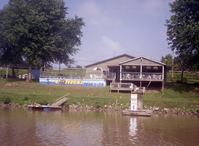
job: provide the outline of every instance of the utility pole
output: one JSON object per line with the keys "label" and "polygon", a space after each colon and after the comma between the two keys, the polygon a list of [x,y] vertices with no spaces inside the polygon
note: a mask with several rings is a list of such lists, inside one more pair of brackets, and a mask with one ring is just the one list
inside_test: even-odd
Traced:
{"label": "utility pole", "polygon": [[172,51],[172,80],[174,76],[174,51]]}
{"label": "utility pole", "polygon": [[59,60],[59,75],[61,72],[61,64]]}
{"label": "utility pole", "polygon": [[8,65],[6,68],[6,79],[8,79],[9,69]]}

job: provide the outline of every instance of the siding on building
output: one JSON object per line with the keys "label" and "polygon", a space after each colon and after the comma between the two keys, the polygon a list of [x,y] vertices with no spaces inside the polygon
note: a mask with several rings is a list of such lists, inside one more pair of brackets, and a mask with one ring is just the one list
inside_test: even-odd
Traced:
{"label": "siding on building", "polygon": [[89,72],[94,72],[95,67],[96,68],[100,68],[104,71],[108,71],[108,66],[119,66],[120,63],[133,58],[135,57],[128,55],[125,54],[112,58],[105,60],[89,65],[86,66],[86,70],[87,74]]}

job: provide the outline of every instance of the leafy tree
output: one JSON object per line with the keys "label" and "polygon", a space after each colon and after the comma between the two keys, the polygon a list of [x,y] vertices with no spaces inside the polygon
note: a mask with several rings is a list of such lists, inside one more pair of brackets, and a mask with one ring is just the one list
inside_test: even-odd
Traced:
{"label": "leafy tree", "polygon": [[[8,7],[5,7],[3,11],[2,9],[0,12],[0,65],[3,66],[11,67],[13,71],[13,77],[14,75],[14,67],[22,63],[23,61],[21,57],[21,53],[19,51],[18,53],[18,48],[15,49],[14,46],[14,39],[10,34],[9,36],[9,31],[12,31],[6,28],[10,27],[7,24],[8,22],[11,23],[9,18],[7,17],[8,15]],[[11,12],[9,16],[13,15]]]}
{"label": "leafy tree", "polygon": [[52,63],[58,62],[67,64],[70,60],[70,56],[74,55],[78,51],[78,47],[81,43],[81,39],[82,35],[81,29],[84,24],[81,18],[76,17],[74,18],[67,18],[67,6],[66,8],[63,0],[10,0],[7,6],[3,8],[0,13],[0,49],[0,56],[2,64],[16,64],[10,60],[5,61],[5,56],[9,58],[15,57],[13,59],[17,58],[19,63],[24,60],[28,64],[29,68],[29,73],[31,72],[31,68],[40,68],[49,64]]}
{"label": "leafy tree", "polygon": [[170,70],[172,67],[172,59],[173,59],[171,54],[167,54],[167,55],[161,58],[161,62],[165,63],[168,69]]}
{"label": "leafy tree", "polygon": [[172,15],[168,21],[167,19],[167,29],[168,41],[171,48],[175,53],[180,61],[182,74],[181,75],[181,81],[183,81],[183,72],[186,68],[195,66],[194,67],[199,70],[199,1],[197,0],[175,0],[174,2],[170,4],[171,10]]}
{"label": "leafy tree", "polygon": [[80,65],[76,65],[76,68],[82,68],[82,66]]}

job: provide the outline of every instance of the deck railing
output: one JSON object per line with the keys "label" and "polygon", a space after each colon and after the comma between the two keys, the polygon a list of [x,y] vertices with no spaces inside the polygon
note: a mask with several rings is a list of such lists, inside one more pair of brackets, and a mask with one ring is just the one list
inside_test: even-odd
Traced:
{"label": "deck railing", "polygon": [[98,72],[87,72],[85,78],[90,79],[100,79],[111,80],[115,80],[116,76],[116,73],[110,72],[104,72],[106,73]]}
{"label": "deck railing", "polygon": [[116,73],[111,72],[107,72],[104,76],[104,79],[109,80],[115,80],[116,78]]}
{"label": "deck railing", "polygon": [[143,72],[141,75],[140,72],[123,72],[121,73],[122,77],[122,80],[137,80],[141,81],[139,80],[146,81],[162,81],[163,79],[162,73],[152,73],[146,72],[148,73]]}

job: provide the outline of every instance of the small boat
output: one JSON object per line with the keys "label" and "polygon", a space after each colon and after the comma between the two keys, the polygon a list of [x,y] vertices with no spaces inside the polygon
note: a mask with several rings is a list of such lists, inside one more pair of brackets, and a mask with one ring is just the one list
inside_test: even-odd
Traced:
{"label": "small boat", "polygon": [[128,116],[141,116],[150,117],[152,115],[152,111],[148,110],[139,110],[135,111],[129,110],[126,110],[122,111],[122,114]]}
{"label": "small boat", "polygon": [[40,105],[36,104],[37,105],[28,105],[28,109],[42,111],[53,111],[62,110],[62,107],[60,106],[44,105]]}

